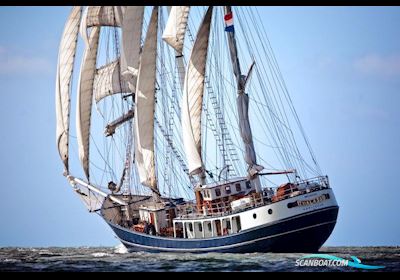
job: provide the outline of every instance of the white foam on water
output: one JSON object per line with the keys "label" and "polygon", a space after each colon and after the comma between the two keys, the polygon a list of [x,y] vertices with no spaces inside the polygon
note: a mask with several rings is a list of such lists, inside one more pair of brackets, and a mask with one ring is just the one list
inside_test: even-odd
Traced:
{"label": "white foam on water", "polygon": [[7,259],[2,260],[2,262],[7,263],[19,263],[23,261],[16,259],[9,258],[11,259],[5,258]]}
{"label": "white foam on water", "polygon": [[114,252],[118,254],[125,254],[129,253],[127,248],[121,243],[114,248]]}
{"label": "white foam on water", "polygon": [[90,254],[94,257],[102,257],[113,256],[112,254],[101,252],[98,252]]}

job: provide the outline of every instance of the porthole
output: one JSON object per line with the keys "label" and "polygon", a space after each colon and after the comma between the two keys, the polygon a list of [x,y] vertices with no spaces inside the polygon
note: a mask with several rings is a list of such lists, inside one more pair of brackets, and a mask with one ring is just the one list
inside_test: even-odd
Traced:
{"label": "porthole", "polygon": [[257,214],[255,212],[253,215],[254,220],[255,219],[257,218]]}
{"label": "porthole", "polygon": [[268,209],[268,214],[270,214],[270,216],[273,212],[273,210],[272,209]]}

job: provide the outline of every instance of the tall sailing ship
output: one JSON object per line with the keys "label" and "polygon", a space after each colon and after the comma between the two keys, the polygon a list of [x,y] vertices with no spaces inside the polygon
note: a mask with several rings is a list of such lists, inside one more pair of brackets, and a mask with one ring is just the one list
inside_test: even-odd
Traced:
{"label": "tall sailing ship", "polygon": [[[317,252],[335,228],[338,212],[338,206],[327,177],[323,175],[299,119],[275,58],[257,7],[123,6],[72,7],[60,43],[56,83],[57,148],[64,166],[64,175],[90,211],[99,214],[112,229],[120,241],[129,249],[159,252]],[[76,114],[69,114],[73,102],[76,106]],[[80,65],[75,66],[78,55],[82,57]],[[75,123],[75,130],[69,128]]]}

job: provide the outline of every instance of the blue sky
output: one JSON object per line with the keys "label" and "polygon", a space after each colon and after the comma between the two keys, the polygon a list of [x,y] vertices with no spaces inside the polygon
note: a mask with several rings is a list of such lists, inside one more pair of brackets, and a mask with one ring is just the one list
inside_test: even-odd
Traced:
{"label": "blue sky", "polygon": [[[399,185],[397,176],[400,165],[400,114],[398,110],[400,97],[400,7],[262,7],[260,11],[284,78],[323,171],[328,174],[340,207],[338,223],[326,245],[336,246],[345,245],[400,245],[399,201],[397,196]],[[65,21],[70,11],[70,7],[0,7],[0,81],[1,88],[0,102],[3,106],[0,112],[1,141],[0,150],[0,171],[2,183],[0,246],[81,246],[114,245],[118,244],[112,232],[99,216],[89,213],[75,195],[62,175],[62,165],[58,157],[55,142],[55,116],[54,93],[58,46]]]}

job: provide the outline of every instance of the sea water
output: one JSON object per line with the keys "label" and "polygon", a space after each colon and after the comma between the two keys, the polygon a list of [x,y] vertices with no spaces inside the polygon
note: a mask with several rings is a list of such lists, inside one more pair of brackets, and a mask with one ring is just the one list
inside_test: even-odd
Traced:
{"label": "sea water", "polygon": [[180,253],[164,253],[128,252],[123,245],[115,247],[75,247],[19,248],[12,247],[0,248],[0,271],[122,271],[136,272],[147,271],[161,272],[166,271],[178,272],[217,271],[260,271],[264,272],[273,271],[296,271],[300,272],[319,271],[400,271],[400,247],[322,247],[319,253],[326,254],[352,261],[351,256],[358,258],[362,264],[373,266],[384,266],[384,268],[374,269],[365,269],[346,266],[300,266],[298,260],[310,254],[302,253],[265,253],[231,254],[212,253],[202,254]]}

